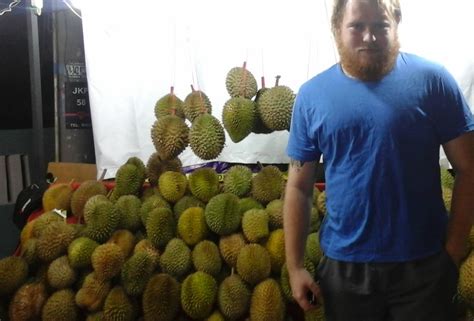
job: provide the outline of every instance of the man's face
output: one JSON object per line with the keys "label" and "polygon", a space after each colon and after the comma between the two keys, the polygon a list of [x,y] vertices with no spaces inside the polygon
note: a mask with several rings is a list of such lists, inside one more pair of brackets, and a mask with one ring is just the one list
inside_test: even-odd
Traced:
{"label": "man's face", "polygon": [[397,34],[397,29],[398,21],[395,21],[384,9],[377,6],[373,1],[365,0],[349,0],[346,6],[344,16],[341,23],[340,28],[336,35],[336,41],[343,69],[348,75],[359,79],[371,81],[380,79],[392,69],[398,54],[399,46]]}

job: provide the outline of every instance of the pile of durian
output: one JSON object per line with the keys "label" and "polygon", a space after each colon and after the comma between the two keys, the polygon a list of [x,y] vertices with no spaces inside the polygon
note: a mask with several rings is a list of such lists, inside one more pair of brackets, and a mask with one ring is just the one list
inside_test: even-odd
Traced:
{"label": "pile of durian", "polygon": [[[118,320],[293,320],[304,315],[292,300],[285,262],[282,211],[285,178],[278,167],[270,165],[253,174],[247,166],[234,165],[221,178],[213,168],[202,167],[185,176],[178,160],[164,161],[154,153],[146,165],[140,159],[133,157],[119,168],[114,185],[98,181],[87,181],[80,184],[54,184],[45,193],[43,199],[44,214],[28,222],[21,233],[21,245],[17,254],[0,260],[0,311],[0,320],[23,320]],[[316,203],[321,194],[315,189],[314,204],[306,254],[305,265],[313,273],[322,254],[318,242],[320,215]],[[307,320],[323,320],[322,309],[318,308],[303,316]],[[62,217],[66,211],[68,218]]]}

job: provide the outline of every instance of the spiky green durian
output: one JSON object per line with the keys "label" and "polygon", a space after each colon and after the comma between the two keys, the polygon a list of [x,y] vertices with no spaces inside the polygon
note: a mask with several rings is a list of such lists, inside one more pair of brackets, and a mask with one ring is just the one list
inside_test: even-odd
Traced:
{"label": "spiky green durian", "polygon": [[144,321],[173,321],[178,313],[180,306],[180,285],[170,274],[161,273],[153,276],[147,284],[144,292],[142,303],[143,305]]}
{"label": "spiky green durian", "polygon": [[64,289],[53,293],[48,299],[45,304],[42,310],[42,320],[47,321],[73,321],[78,320],[79,310],[75,303],[75,295],[73,291],[69,289]]}
{"label": "spiky green durian", "polygon": [[141,207],[140,210],[140,216],[143,226],[146,226],[146,223],[150,212],[156,208],[165,208],[171,210],[171,207],[169,203],[160,195],[155,194],[149,197],[143,202]]}
{"label": "spiky green durian", "polygon": [[262,246],[258,244],[252,243],[244,246],[240,251],[237,258],[236,268],[238,273],[242,278],[242,279],[251,284],[254,285],[263,280],[269,276],[271,271],[271,259],[267,249]]}
{"label": "spiky green durian", "polygon": [[321,221],[317,207],[312,206],[314,207],[311,208],[310,217],[310,222],[309,233],[317,232],[319,230],[321,223]]}
{"label": "spiky green durian", "polygon": [[230,235],[225,236],[221,236],[219,240],[219,249],[222,257],[227,264],[231,267],[235,268],[236,266],[238,256],[241,250],[247,243],[244,237],[241,233],[235,233]]}
{"label": "spiky green durian", "polygon": [[84,237],[80,237],[75,239],[69,244],[68,249],[68,255],[69,263],[74,269],[79,269],[87,267],[91,265],[91,258],[92,254],[97,246],[100,244],[90,238]]}
{"label": "spiky green durian", "polygon": [[86,226],[82,234],[100,243],[105,241],[110,238],[110,237],[118,225],[120,218],[120,213],[117,211],[112,202],[102,195],[97,195],[90,198],[86,203],[84,210],[84,217]]}
{"label": "spiky green durian", "polygon": [[160,264],[163,272],[167,273],[178,278],[188,273],[192,266],[191,250],[189,248],[181,239],[174,238],[167,244],[165,249],[163,253],[160,257]]}
{"label": "spiky green durian", "polygon": [[189,128],[184,121],[184,120],[177,116],[173,115],[168,115],[161,117],[155,121],[151,129],[151,137],[155,148],[159,154],[161,159],[172,159],[178,156],[188,145]]}
{"label": "spiky green durian", "polygon": [[107,195],[107,190],[103,183],[99,181],[93,180],[87,180],[89,181],[82,182],[78,188],[73,192],[71,199],[71,210],[73,215],[78,218],[82,218],[85,204],[89,198],[95,195]]}
{"label": "spiky green durian", "polygon": [[229,193],[223,193],[217,195],[210,199],[205,209],[205,218],[207,224],[212,231],[220,235],[227,235],[233,233],[240,227],[241,217],[239,206],[239,200],[236,195]]}
{"label": "spiky green durian", "polygon": [[216,196],[219,192],[219,178],[217,173],[214,168],[207,167],[203,167],[195,170],[189,175],[188,182],[189,187],[192,194],[200,200],[207,203],[212,197]]}
{"label": "spiky green durian", "polygon": [[39,259],[37,253],[37,242],[38,242],[37,238],[31,238],[26,241],[26,243],[21,245],[21,257],[23,257],[29,265],[33,265],[37,263],[38,263]]}
{"label": "spiky green durian", "polygon": [[89,311],[97,311],[102,308],[103,305],[108,293],[109,293],[111,286],[110,280],[102,280],[96,277],[96,273],[94,272],[87,275],[84,280],[81,287],[77,292],[75,296],[75,301],[78,306]]}
{"label": "spiky green durian", "polygon": [[204,321],[225,321],[225,319],[221,312],[217,310],[216,310]]}
{"label": "spiky green durian", "polygon": [[162,159],[159,153],[155,151],[149,158],[146,166],[147,172],[148,182],[153,186],[157,186],[160,175],[166,171],[171,171],[182,172],[182,163],[180,159],[176,157],[169,159]]}
{"label": "spiky green durian", "polygon": [[265,247],[270,255],[272,271],[275,275],[281,273],[281,269],[286,260],[285,255],[285,245],[284,232],[282,228],[275,230],[271,232],[265,244]]}
{"label": "spiky green durian", "polygon": [[134,296],[141,295],[145,289],[147,283],[149,279],[152,275],[156,267],[155,262],[155,258],[145,251],[141,251],[143,252],[138,252],[132,255],[124,264],[121,271],[121,278],[122,284],[127,294]]}
{"label": "spiky green durian", "polygon": [[318,232],[314,232],[309,234],[306,240],[305,251],[305,256],[316,266],[318,265],[320,260],[323,255],[322,249],[321,249],[319,241],[319,234]]}
{"label": "spiky green durian", "polygon": [[207,95],[203,92],[199,90],[194,90],[193,86],[191,86],[192,92],[187,95],[184,101],[183,108],[185,116],[192,124],[196,118],[201,115],[205,113],[212,114],[212,106],[210,101]]}
{"label": "spiky green durian", "polygon": [[103,311],[104,321],[131,321],[135,320],[135,314],[133,305],[130,299],[124,291],[123,287],[119,286],[115,286],[108,294],[104,304]]}
{"label": "spiky green durian", "polygon": [[205,220],[204,209],[200,207],[190,207],[183,212],[179,218],[177,228],[178,234],[184,241],[187,245],[193,246],[205,239],[207,237],[209,230]]}
{"label": "spiky green durian", "polygon": [[47,272],[47,276],[48,284],[54,288],[61,289],[69,287],[76,281],[77,275],[75,271],[70,264],[67,256],[61,256],[51,262],[48,268]]}
{"label": "spiky green durian", "polygon": [[318,306],[309,310],[304,313],[304,320],[307,321],[325,321],[324,306],[322,305],[318,305]]}
{"label": "spiky green durian", "polygon": [[266,210],[262,209],[251,209],[244,213],[242,217],[242,230],[244,235],[249,242],[256,243],[265,238],[269,235],[269,219]]}
{"label": "spiky green durian", "polygon": [[118,275],[120,272],[124,263],[125,259],[122,249],[117,245],[113,243],[105,243],[97,247],[92,254],[91,259],[91,263],[95,273],[96,278],[102,280],[108,280]]}
{"label": "spiky green durian", "polygon": [[26,260],[20,257],[13,256],[10,256],[0,259],[0,296],[10,294],[17,290],[21,285],[25,282],[28,275],[29,268]]}
{"label": "spiky green durian", "polygon": [[473,251],[461,265],[459,270],[458,293],[463,301],[467,303],[469,306],[474,307],[474,252]]}
{"label": "spiky green durian", "polygon": [[76,230],[71,224],[67,224],[63,221],[56,221],[58,222],[53,222],[48,226],[45,229],[38,239],[36,251],[39,259],[45,262],[49,262],[57,258],[66,253],[69,245],[76,237]]}
{"label": "spiky green durian", "polygon": [[29,283],[25,284],[17,290],[11,300],[9,307],[9,321],[19,321],[36,320],[40,319],[42,308],[48,297],[48,294],[45,286],[43,282],[37,282],[33,283]]}
{"label": "spiky green durian", "polygon": [[248,312],[250,305],[251,293],[248,287],[238,274],[233,274],[222,281],[218,289],[218,297],[217,299],[219,308],[223,315],[230,320],[240,320]]}
{"label": "spiky green durian", "polygon": [[151,258],[155,269],[158,266],[160,253],[158,249],[147,239],[142,239],[144,240],[139,241],[135,246],[133,254],[139,253],[142,252],[146,252],[149,258]]}
{"label": "spiky green durian", "polygon": [[257,83],[255,78],[251,72],[246,68],[246,62],[243,67],[234,67],[227,73],[226,78],[226,87],[227,91],[231,97],[241,97],[245,98],[250,99],[256,95],[257,91]]}
{"label": "spiky green durian", "polygon": [[447,187],[443,186],[442,187],[442,198],[446,209],[449,213],[451,211],[451,207],[453,191]]}
{"label": "spiky green durian", "polygon": [[210,275],[202,271],[198,271],[191,274],[186,277],[182,284],[181,295],[181,305],[185,313],[193,319],[205,319],[211,314],[216,299],[217,291],[217,281]]}
{"label": "spiky green durian", "polygon": [[258,112],[265,126],[275,131],[282,130],[289,130],[290,127],[291,117],[295,96],[293,92],[289,87],[278,85],[279,77],[277,77],[276,86],[262,93],[257,106]]}
{"label": "spiky green durian", "polygon": [[454,186],[454,177],[448,169],[442,168],[440,170],[441,184],[442,186],[452,190]]}
{"label": "spiky green durian", "polygon": [[223,186],[224,192],[236,194],[238,197],[242,197],[246,195],[250,192],[251,187],[252,171],[247,166],[239,165],[232,166],[225,174],[223,181]]}
{"label": "spiky green durian", "polygon": [[158,187],[163,198],[168,201],[172,203],[176,203],[179,199],[183,197],[186,191],[187,185],[187,180],[186,176],[182,173],[173,171],[165,171],[159,178]]}
{"label": "spiky green durian", "polygon": [[160,248],[164,247],[172,238],[176,236],[176,222],[173,214],[170,209],[164,208],[156,208],[151,211],[147,220],[146,226],[146,230],[148,238],[155,247]]}
{"label": "spiky green durian", "polygon": [[251,299],[250,308],[250,316],[251,320],[258,321],[270,320],[275,321],[283,321],[284,319],[286,307],[281,291],[280,285],[273,279],[269,278],[261,282],[254,288]]}
{"label": "spiky green durian", "polygon": [[225,141],[225,136],[224,129],[218,119],[210,114],[207,113],[200,115],[193,121],[189,134],[189,143],[192,150],[197,156],[204,160],[210,160],[218,157],[224,147]]}
{"label": "spiky green durian", "polygon": [[136,239],[133,233],[128,230],[122,229],[120,230],[116,230],[109,239],[106,243],[112,243],[118,245],[121,249],[123,253],[125,258],[129,257],[132,252],[134,248],[136,243]]}
{"label": "spiky green durian", "polygon": [[327,214],[326,201],[326,192],[324,191],[318,194],[317,201],[316,200],[317,205],[318,213],[323,216]]}
{"label": "spiky green durian", "polygon": [[[47,211],[34,220],[29,222],[24,228],[31,227],[31,235],[23,235],[24,231],[22,231],[21,239],[23,244],[29,237],[38,238],[50,223],[65,220],[59,215],[53,211]],[[27,230],[25,234],[30,234]]]}
{"label": "spiky green durian", "polygon": [[253,197],[258,201],[264,204],[266,204],[275,199],[279,199],[283,191],[284,183],[284,179],[282,174],[278,167],[273,165],[269,165],[262,168],[260,172],[253,176],[252,181],[252,185],[251,192]]}
{"label": "spiky green durian", "polygon": [[178,97],[174,93],[174,87],[171,87],[170,93],[167,94],[159,99],[156,103],[154,108],[154,112],[157,119],[169,115],[175,115],[183,119],[185,118],[183,107],[183,101]]}
{"label": "spiky green durian", "polygon": [[114,203],[115,209],[118,213],[119,217],[119,221],[117,227],[119,229],[126,229],[133,232],[138,230],[142,225],[140,214],[140,210],[142,203],[138,197],[134,195],[123,195]]}
{"label": "spiky green durian", "polygon": [[56,209],[70,211],[71,201],[72,196],[74,191],[71,184],[63,183],[57,183],[50,186],[44,193],[42,199],[43,209],[45,212],[50,211]]}
{"label": "spiky green durian", "polygon": [[262,94],[270,89],[265,87],[265,80],[263,76],[261,78],[261,87],[257,92],[254,100],[256,107],[256,117],[255,124],[253,130],[254,133],[259,134],[268,134],[272,132],[273,132],[273,130],[267,127],[266,127],[261,118],[259,111],[259,106]]}
{"label": "spiky green durian", "polygon": [[225,102],[222,113],[222,122],[225,129],[234,143],[240,142],[250,134],[255,125],[256,113],[256,108],[255,104],[252,100],[240,97],[232,98]]}
{"label": "spiky green durian", "polygon": [[139,195],[146,177],[146,169],[144,164],[139,158],[135,157],[130,157],[125,164],[119,167],[116,173],[115,182],[115,186],[110,197],[111,201],[116,201],[120,196],[127,195]]}
{"label": "spiky green durian", "polygon": [[220,256],[219,250],[216,244],[208,240],[203,240],[197,244],[194,248],[192,252],[192,261],[194,266],[197,271],[202,271],[207,273],[213,276],[217,276],[221,270],[222,264],[222,260]]}
{"label": "spiky green durian", "polygon": [[275,199],[275,200],[269,202],[266,207],[266,210],[268,214],[269,218],[269,226],[270,230],[275,230],[283,227],[283,200],[279,199]]}
{"label": "spiky green durian", "polygon": [[193,207],[199,207],[203,209],[205,208],[205,203],[193,195],[184,195],[181,199],[177,201],[173,207],[173,210],[176,220],[179,220],[180,217],[183,212],[187,209]]}
{"label": "spiky green durian", "polygon": [[241,215],[243,215],[247,210],[254,209],[264,209],[264,206],[258,201],[251,197],[244,197],[246,198],[242,198],[239,200],[239,204]]}

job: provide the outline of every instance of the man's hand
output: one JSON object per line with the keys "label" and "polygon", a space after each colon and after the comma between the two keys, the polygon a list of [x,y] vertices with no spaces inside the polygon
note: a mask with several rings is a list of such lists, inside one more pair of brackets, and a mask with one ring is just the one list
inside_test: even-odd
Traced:
{"label": "man's hand", "polygon": [[[290,282],[293,297],[299,305],[305,312],[317,305],[321,305],[323,303],[323,299],[319,285],[315,282],[310,273],[304,268],[299,268],[301,269],[289,270]],[[310,304],[310,299],[314,296],[314,302]]]}

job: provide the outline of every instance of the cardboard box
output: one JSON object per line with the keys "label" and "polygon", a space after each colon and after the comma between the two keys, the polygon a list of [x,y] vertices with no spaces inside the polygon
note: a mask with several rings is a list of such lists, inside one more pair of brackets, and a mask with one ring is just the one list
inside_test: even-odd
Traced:
{"label": "cardboard box", "polygon": [[56,183],[69,183],[72,181],[79,183],[83,182],[87,180],[97,180],[97,168],[95,164],[78,163],[56,162],[50,162],[48,165],[48,172],[52,173],[54,177],[57,177]]}

